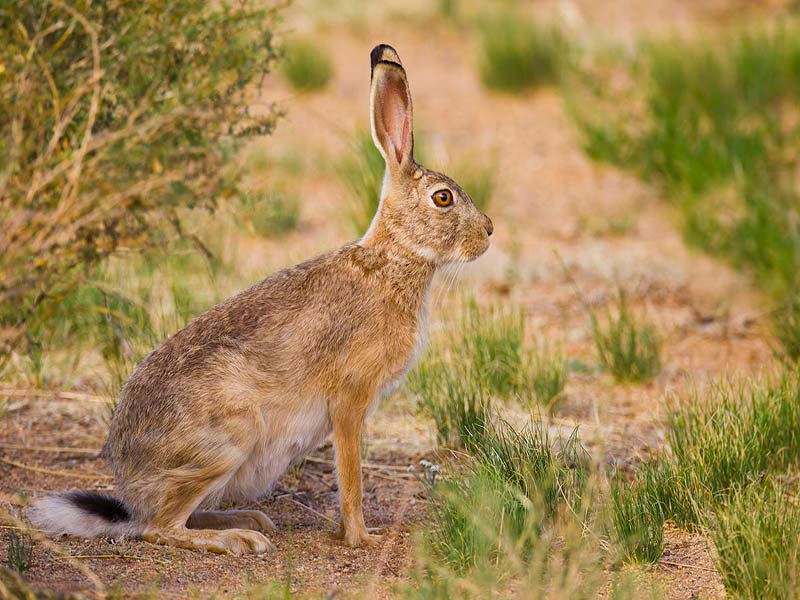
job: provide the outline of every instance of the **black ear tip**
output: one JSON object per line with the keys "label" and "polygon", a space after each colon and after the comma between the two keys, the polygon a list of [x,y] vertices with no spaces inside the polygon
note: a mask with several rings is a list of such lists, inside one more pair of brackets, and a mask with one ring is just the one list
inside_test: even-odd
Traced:
{"label": "black ear tip", "polygon": [[382,61],[387,62],[393,62],[402,66],[399,56],[395,49],[389,45],[385,44],[379,44],[373,48],[370,54],[371,69],[374,69],[377,63]]}

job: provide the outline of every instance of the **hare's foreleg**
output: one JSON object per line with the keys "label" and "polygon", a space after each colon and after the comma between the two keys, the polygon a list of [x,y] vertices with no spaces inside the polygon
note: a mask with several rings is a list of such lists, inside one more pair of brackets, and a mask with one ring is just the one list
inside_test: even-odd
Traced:
{"label": "hare's foreleg", "polygon": [[363,394],[344,399],[339,403],[331,406],[331,415],[335,449],[341,517],[341,524],[339,535],[347,545],[353,547],[376,542],[380,537],[369,533],[364,521],[362,506],[362,484],[360,458],[360,437],[366,411],[371,395]]}

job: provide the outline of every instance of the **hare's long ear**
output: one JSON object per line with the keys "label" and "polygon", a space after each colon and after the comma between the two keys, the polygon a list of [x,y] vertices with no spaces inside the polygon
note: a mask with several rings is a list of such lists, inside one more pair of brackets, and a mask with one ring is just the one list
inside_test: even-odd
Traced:
{"label": "hare's long ear", "polygon": [[413,159],[412,101],[405,71],[399,61],[399,56],[390,46],[380,45],[371,52],[372,73],[370,107],[372,135],[375,143],[386,161],[388,167],[393,170],[406,164]]}

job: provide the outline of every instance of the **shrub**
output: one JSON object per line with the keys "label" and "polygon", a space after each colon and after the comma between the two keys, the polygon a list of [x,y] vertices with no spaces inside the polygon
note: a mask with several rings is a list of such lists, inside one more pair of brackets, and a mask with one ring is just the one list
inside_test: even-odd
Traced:
{"label": "shrub", "polygon": [[567,64],[568,42],[558,29],[541,27],[517,15],[504,15],[486,21],[482,27],[480,39],[481,53],[480,73],[482,81],[488,88],[505,92],[520,93],[530,88],[559,83]]}
{"label": "shrub", "polygon": [[0,81],[0,227],[5,234],[0,240],[0,325],[7,347],[18,343],[37,308],[65,293],[75,284],[76,275],[120,248],[138,249],[162,245],[173,224],[172,235],[180,231],[178,210],[184,207],[212,207],[217,199],[233,193],[236,180],[222,168],[244,137],[269,133],[275,121],[272,113],[254,114],[247,110],[250,84],[257,83],[275,60],[271,29],[273,12],[242,2],[232,6],[195,0],[115,4],[82,1],[65,5],[38,0],[6,4],[0,11],[0,64],[5,71]]}
{"label": "shrub", "polygon": [[306,40],[295,40],[286,44],[284,48],[284,57],[281,65],[283,74],[294,89],[300,91],[316,91],[325,87],[332,76],[333,68],[326,52],[310,41]]}

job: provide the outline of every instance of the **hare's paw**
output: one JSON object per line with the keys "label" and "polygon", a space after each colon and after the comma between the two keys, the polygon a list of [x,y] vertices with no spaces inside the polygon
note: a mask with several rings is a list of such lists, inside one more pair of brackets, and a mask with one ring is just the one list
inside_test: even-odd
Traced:
{"label": "hare's paw", "polygon": [[358,528],[351,528],[346,531],[341,525],[334,537],[344,543],[346,546],[356,548],[358,547],[373,546],[379,543],[383,540],[383,536],[376,533],[383,532],[383,528],[368,528],[364,527]]}
{"label": "hare's paw", "polygon": [[228,553],[239,556],[246,554],[261,554],[276,549],[268,538],[259,532],[246,529],[170,529],[168,530],[148,530],[143,535],[143,539],[149,542],[159,544],[194,550],[203,550],[223,554]]}
{"label": "hare's paw", "polygon": [[247,554],[262,554],[268,551],[275,551],[275,547],[269,539],[260,532],[256,531],[241,529],[228,529],[220,532],[224,536],[223,544],[227,552],[237,556]]}

